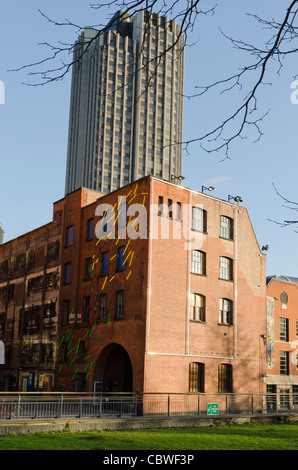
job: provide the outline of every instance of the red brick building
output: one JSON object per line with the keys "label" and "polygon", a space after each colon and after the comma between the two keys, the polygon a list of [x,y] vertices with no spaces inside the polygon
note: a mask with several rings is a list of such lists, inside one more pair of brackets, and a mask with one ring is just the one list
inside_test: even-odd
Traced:
{"label": "red brick building", "polygon": [[[218,392],[253,393],[264,392],[266,367],[266,347],[262,338],[266,333],[266,287],[265,256],[261,253],[246,209],[233,202],[229,202],[150,176],[141,179],[112,193],[105,195],[82,188],[70,194],[53,205],[62,209],[59,263],[61,275],[57,300],[59,304],[58,335],[55,339],[55,382],[51,387],[68,391],[93,391],[94,387],[107,391],[133,391],[137,388],[143,392]],[[8,251],[0,251],[1,260],[8,258]],[[11,310],[5,321],[13,315]]]}
{"label": "red brick building", "polygon": [[[64,241],[70,236],[70,244],[62,253],[62,282],[60,298],[61,326],[59,341],[59,365],[56,385],[66,390],[93,390],[95,382],[106,391],[132,391],[136,388],[145,392],[226,392],[264,392],[265,358],[266,350],[261,336],[266,333],[265,305],[266,291],[265,257],[261,252],[245,208],[153,177],[147,177],[99,199],[80,209],[80,201],[85,190],[79,190],[66,197],[65,210]],[[99,240],[90,227],[100,228],[100,217],[95,214],[103,204],[110,204],[110,211],[102,222],[106,227],[106,239]],[[141,219],[136,220],[134,204],[138,204],[139,215],[146,209],[146,227]],[[127,216],[123,218],[122,204],[126,200]],[[141,231],[137,239],[132,236],[134,227]],[[129,236],[123,239],[126,225]]]}
{"label": "red brick building", "polygon": [[63,216],[63,208],[61,204],[54,204],[53,221],[49,223],[0,246],[0,338],[5,344],[5,364],[0,365],[0,390],[11,391],[19,390],[26,391],[40,390],[45,391],[50,390],[54,387],[55,379],[55,361],[57,337],[60,278],[60,257]]}
{"label": "red brick building", "polygon": [[267,323],[266,344],[267,342],[266,376],[267,392],[277,394],[277,407],[298,407],[298,362],[297,358],[298,344],[298,278],[276,275],[267,278]]}

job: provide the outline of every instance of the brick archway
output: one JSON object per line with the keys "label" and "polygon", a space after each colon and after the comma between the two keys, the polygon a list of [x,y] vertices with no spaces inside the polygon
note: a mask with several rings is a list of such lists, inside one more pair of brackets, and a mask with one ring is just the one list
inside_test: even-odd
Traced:
{"label": "brick archway", "polygon": [[131,362],[127,352],[120,344],[112,343],[104,348],[97,360],[93,378],[94,382],[97,381],[102,382],[102,388],[103,392],[133,392],[133,375]]}

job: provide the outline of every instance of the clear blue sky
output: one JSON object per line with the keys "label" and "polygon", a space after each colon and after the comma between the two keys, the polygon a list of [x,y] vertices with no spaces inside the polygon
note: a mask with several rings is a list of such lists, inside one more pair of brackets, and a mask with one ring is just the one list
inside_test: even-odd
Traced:
{"label": "clear blue sky", "polygon": [[[91,9],[87,0],[61,0],[57,2],[47,2],[40,0],[16,0],[12,3],[6,0],[2,3],[0,32],[1,38],[0,80],[5,83],[5,104],[0,106],[0,151],[1,161],[0,220],[5,231],[5,242],[50,221],[52,217],[52,203],[64,196],[64,188],[67,146],[70,88],[70,73],[63,81],[40,87],[26,87],[22,82],[35,82],[27,74],[26,70],[16,73],[9,70],[47,57],[50,51],[37,43],[73,42],[77,36],[72,28],[54,27],[38,14],[38,9],[57,21],[68,19],[79,25],[106,24],[106,17]],[[277,65],[271,66],[266,81],[273,84],[261,88],[258,101],[260,117],[270,108],[270,112],[261,125],[264,134],[258,143],[253,143],[254,137],[238,141],[231,147],[228,160],[221,161],[222,155],[208,154],[202,150],[199,143],[192,144],[184,155],[183,173],[185,186],[200,190],[203,185],[213,184],[216,188],[212,195],[227,200],[229,194],[235,196],[239,194],[243,199],[243,204],[248,210],[259,244],[268,244],[267,261],[267,274],[283,274],[298,277],[298,236],[293,227],[281,228],[268,220],[295,219],[296,213],[283,207],[283,202],[275,193],[272,183],[276,185],[280,193],[291,200],[298,201],[297,178],[297,148],[296,141],[298,118],[298,106],[291,103],[291,81],[298,72],[297,57],[290,57],[281,71],[280,75],[276,75]],[[264,31],[252,18],[245,16],[244,12],[257,13],[262,17],[281,19],[289,2],[284,0],[275,3],[269,0],[242,2],[235,0],[226,0],[217,7],[215,15],[201,18],[189,40],[195,46],[186,48],[185,65],[185,94],[193,94],[195,86],[208,84],[234,73],[253,59],[236,50],[221,36],[218,26],[229,35],[263,46],[265,37],[270,38],[270,31]],[[221,95],[213,91],[198,100],[185,100],[184,119],[184,140],[191,139],[215,127],[239,104],[240,90],[230,94]]]}

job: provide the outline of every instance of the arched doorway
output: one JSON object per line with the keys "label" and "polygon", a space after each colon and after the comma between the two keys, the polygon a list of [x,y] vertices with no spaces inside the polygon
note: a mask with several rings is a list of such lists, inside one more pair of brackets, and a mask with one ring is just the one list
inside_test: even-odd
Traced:
{"label": "arched doorway", "polygon": [[133,386],[133,375],[131,362],[127,352],[121,345],[114,343],[104,348],[97,360],[94,373],[94,382],[100,382],[102,385],[102,392],[132,392]]}

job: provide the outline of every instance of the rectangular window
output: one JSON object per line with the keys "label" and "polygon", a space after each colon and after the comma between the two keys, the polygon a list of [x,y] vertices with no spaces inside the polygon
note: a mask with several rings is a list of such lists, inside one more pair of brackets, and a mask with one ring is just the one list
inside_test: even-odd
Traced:
{"label": "rectangular window", "polygon": [[74,241],[74,227],[73,225],[68,227],[67,226],[66,233],[65,247],[69,247],[69,246],[73,245]]}
{"label": "rectangular window", "polygon": [[121,246],[123,247],[119,247],[117,253],[117,271],[121,271],[125,269],[125,246]]}
{"label": "rectangular window", "polygon": [[63,363],[67,361],[67,344],[66,342],[62,342],[59,348],[59,362],[63,362]]}
{"label": "rectangular window", "polygon": [[219,270],[219,278],[225,280],[233,280],[233,261],[231,258],[225,257],[220,257]]}
{"label": "rectangular window", "polygon": [[163,216],[163,197],[161,196],[159,196],[158,203],[158,214],[159,216]]}
{"label": "rectangular window", "polygon": [[107,296],[106,294],[102,294],[100,295],[99,304],[99,320],[106,320],[107,314]]}
{"label": "rectangular window", "polygon": [[83,362],[83,361],[85,357],[86,345],[84,341],[80,341],[78,346],[77,359],[78,362]]}
{"label": "rectangular window", "polygon": [[103,275],[107,275],[109,272],[109,252],[104,252],[102,253],[102,257],[101,274]]}
{"label": "rectangular window", "polygon": [[232,393],[233,386],[232,381],[232,366],[228,364],[220,364],[218,367],[218,392],[221,393]]}
{"label": "rectangular window", "polygon": [[191,304],[190,319],[193,320],[201,321],[205,321],[205,298],[203,295],[197,294],[192,294],[191,297]]}
{"label": "rectangular window", "polygon": [[84,274],[84,281],[89,281],[91,279],[92,265],[92,258],[90,257],[85,259]]}
{"label": "rectangular window", "polygon": [[66,263],[64,267],[64,284],[70,284],[72,279],[72,263],[70,262],[68,263]]}
{"label": "rectangular window", "polygon": [[87,235],[86,240],[88,241],[93,240],[94,236],[94,219],[92,218],[87,221]]}
{"label": "rectangular window", "polygon": [[82,313],[82,323],[87,323],[89,320],[89,313],[90,307],[89,309],[90,300],[90,296],[85,296],[83,300]]}
{"label": "rectangular window", "polygon": [[288,319],[286,318],[279,318],[279,326],[280,332],[279,337],[280,341],[288,342]]}
{"label": "rectangular window", "polygon": [[280,408],[285,409],[290,409],[290,389],[280,389]]}
{"label": "rectangular window", "polygon": [[172,219],[173,217],[173,204],[172,199],[168,199],[168,217]]}
{"label": "rectangular window", "polygon": [[68,300],[64,300],[62,303],[62,317],[61,322],[62,320],[62,325],[68,325],[69,321],[70,307],[70,301]]}
{"label": "rectangular window", "polygon": [[179,221],[181,221],[182,214],[181,207],[181,203],[179,202],[177,202],[176,209],[176,219]]}
{"label": "rectangular window", "polygon": [[118,228],[121,228],[126,227],[127,221],[127,205],[124,201],[124,203],[121,203],[118,212]]}
{"label": "rectangular window", "polygon": [[230,218],[225,216],[220,216],[220,237],[227,239],[233,239],[233,219]]}
{"label": "rectangular window", "polygon": [[86,390],[86,374],[84,373],[77,373],[75,376],[73,383],[73,391],[76,392],[85,392]]}
{"label": "rectangular window", "polygon": [[289,353],[286,351],[280,351],[280,374],[283,375],[289,375]]}
{"label": "rectangular window", "polygon": [[116,294],[116,318],[120,318],[124,317],[124,291],[118,291]]}
{"label": "rectangular window", "polygon": [[294,385],[292,386],[293,402],[293,406],[296,408],[298,408],[298,385]]}
{"label": "rectangular window", "polygon": [[296,320],[296,337],[298,337],[298,320]]}
{"label": "rectangular window", "polygon": [[198,250],[192,250],[191,268],[191,272],[195,274],[206,275],[206,253]]}
{"label": "rectangular window", "polygon": [[192,210],[192,228],[193,230],[205,233],[207,232],[207,214],[206,210],[203,209],[198,207],[193,207]]}
{"label": "rectangular window", "polygon": [[204,393],[204,379],[205,365],[202,363],[190,363],[189,366],[189,392],[195,393],[198,392]]}
{"label": "rectangular window", "polygon": [[219,323],[226,324],[232,324],[232,306],[233,304],[231,300],[222,298],[220,299],[219,300]]}

